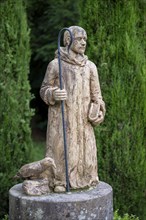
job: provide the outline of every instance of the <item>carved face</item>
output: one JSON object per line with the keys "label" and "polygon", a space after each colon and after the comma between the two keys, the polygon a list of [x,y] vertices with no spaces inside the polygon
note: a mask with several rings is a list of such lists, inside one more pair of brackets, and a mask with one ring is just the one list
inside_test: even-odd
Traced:
{"label": "carved face", "polygon": [[75,34],[74,32],[73,41],[73,42],[71,46],[71,50],[75,52],[76,53],[83,55],[85,51],[86,47],[87,35],[85,31],[83,30],[79,30],[78,32],[77,30]]}

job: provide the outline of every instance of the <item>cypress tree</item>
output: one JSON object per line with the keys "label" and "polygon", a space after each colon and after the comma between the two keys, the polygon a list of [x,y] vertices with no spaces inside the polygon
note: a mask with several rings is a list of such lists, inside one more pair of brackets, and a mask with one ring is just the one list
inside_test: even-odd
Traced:
{"label": "cypress tree", "polygon": [[1,53],[0,66],[0,196],[0,218],[8,209],[8,191],[10,187],[14,185],[13,177],[17,170],[24,164],[30,160],[30,150],[32,145],[29,125],[31,116],[32,114],[30,109],[29,104],[31,97],[29,92],[30,88],[28,80],[28,68],[30,55],[29,40],[29,31],[27,27],[27,22],[25,8],[22,0],[6,0],[0,2],[0,18],[1,16],[0,25],[0,43],[1,41],[0,48]]}
{"label": "cypress tree", "polygon": [[144,31],[145,31],[144,15],[146,4],[143,0],[135,1],[115,1],[111,0],[107,1],[87,0],[83,0],[80,5],[81,7],[81,18],[80,25],[87,30],[88,36],[88,46],[87,53],[90,59],[93,60],[98,67],[102,90],[107,110],[105,121],[102,125],[95,130],[96,134],[98,150],[98,162],[100,179],[107,182],[113,186],[114,192],[114,204],[116,209],[118,208],[122,213],[125,212],[136,214],[144,219],[145,213],[144,192],[146,188],[146,141],[145,137],[146,121],[146,74],[145,51]]}

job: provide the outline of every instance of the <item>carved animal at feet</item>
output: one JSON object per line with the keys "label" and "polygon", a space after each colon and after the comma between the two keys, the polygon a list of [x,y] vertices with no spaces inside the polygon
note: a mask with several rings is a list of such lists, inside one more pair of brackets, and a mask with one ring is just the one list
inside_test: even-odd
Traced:
{"label": "carved animal at feet", "polygon": [[48,171],[49,171],[55,176],[56,165],[55,164],[53,159],[49,157],[47,157],[43,159],[42,160],[30,163],[25,165],[20,168],[18,172],[14,177],[15,179],[19,179],[20,178],[32,180],[37,179],[43,179],[48,178],[46,179],[50,178],[46,175],[48,175]]}
{"label": "carved animal at feet", "polygon": [[25,194],[33,196],[39,196],[48,193],[53,189],[54,185],[54,180],[55,176],[56,166],[53,159],[49,157],[47,157],[43,159],[42,160],[30,163],[23,166],[22,166],[18,172],[14,177],[16,179],[22,178],[26,180],[23,182],[22,187],[24,191]]}

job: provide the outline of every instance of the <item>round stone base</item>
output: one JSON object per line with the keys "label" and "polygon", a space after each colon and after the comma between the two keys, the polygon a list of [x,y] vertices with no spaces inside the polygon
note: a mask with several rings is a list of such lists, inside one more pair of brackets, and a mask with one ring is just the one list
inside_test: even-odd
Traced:
{"label": "round stone base", "polygon": [[113,220],[113,204],[112,187],[104,182],[100,182],[95,189],[77,192],[67,193],[53,193],[41,196],[31,196],[25,195],[22,189],[22,184],[19,184],[12,187],[9,192],[9,220],[67,220],[94,220],[92,219],[99,220]]}

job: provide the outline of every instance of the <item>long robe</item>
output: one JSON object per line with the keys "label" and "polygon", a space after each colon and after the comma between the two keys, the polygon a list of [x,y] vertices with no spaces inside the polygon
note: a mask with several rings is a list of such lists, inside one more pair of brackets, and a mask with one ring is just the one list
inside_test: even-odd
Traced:
{"label": "long robe", "polygon": [[[97,161],[97,155],[96,142],[93,127],[89,120],[89,109],[92,103],[103,103],[101,93],[97,70],[95,64],[88,60],[87,56],[83,56],[82,60],[79,60],[69,55],[65,48],[61,48],[61,60],[62,70],[63,88],[66,89],[68,97],[64,103],[65,107],[65,117],[67,140],[68,163],[69,173],[69,180],[71,188],[80,188],[89,187],[98,184]],[[47,68],[46,74],[41,87],[40,93],[41,97],[48,106],[48,118],[46,151],[46,155],[54,159],[57,168],[55,182],[55,186],[65,186],[65,166],[64,155],[63,132],[62,126],[61,103],[60,101],[55,101],[53,97],[53,93],[55,89],[59,88],[59,72],[58,61],[57,57],[52,61],[50,62]]]}

